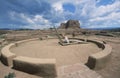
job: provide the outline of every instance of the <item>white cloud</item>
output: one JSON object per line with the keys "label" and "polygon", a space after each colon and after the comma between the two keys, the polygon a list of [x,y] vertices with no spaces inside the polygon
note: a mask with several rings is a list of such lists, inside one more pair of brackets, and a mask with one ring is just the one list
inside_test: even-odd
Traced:
{"label": "white cloud", "polygon": [[[84,27],[85,26],[90,28],[91,27],[102,27],[111,26],[117,24],[115,25],[120,25],[120,1],[118,0],[117,0],[113,3],[105,5],[96,5],[101,1],[99,0],[69,0],[58,0],[60,1],[56,0],[44,0],[47,2],[51,5],[52,9],[50,11],[51,14],[47,13],[43,14],[38,14],[40,13],[33,15],[28,15],[24,13],[21,13],[11,12],[11,18],[12,20],[16,20],[28,23],[29,25],[34,26],[37,28],[38,27],[44,26],[48,27],[53,24],[56,25],[60,25],[60,23],[65,21],[71,19],[79,20],[82,24],[80,25]],[[66,3],[70,3],[74,5],[76,9],[75,12],[76,13],[71,13],[67,11],[64,11],[63,4],[65,4]],[[36,0],[39,2],[40,4],[40,0]],[[16,18],[17,16],[17,20]]]}
{"label": "white cloud", "polygon": [[91,22],[104,21],[111,20],[112,21],[116,20],[116,21],[120,20],[120,13],[114,12],[112,12],[112,13],[108,15],[103,17],[99,17],[91,19],[90,20]]}
{"label": "white cloud", "polygon": [[[97,28],[102,27],[107,27],[115,25],[120,25],[119,21],[120,19],[120,2],[119,0],[114,2],[115,3],[105,5],[101,5],[97,6],[97,3],[99,3],[99,1],[93,0],[62,0],[56,1],[58,0],[53,0],[50,2],[55,11],[55,13],[53,10],[53,18],[50,19],[56,18],[53,20],[56,20],[63,19],[58,22],[54,23],[54,24],[58,26],[60,23],[70,19],[76,19],[80,21],[82,24],[80,25],[84,27],[85,26],[86,26],[90,28],[91,27],[95,28],[99,27]],[[63,4],[65,3],[69,3],[73,4],[76,8],[75,13],[72,14],[68,12],[64,11]],[[37,23],[38,21],[34,21],[36,20],[34,19],[39,20],[41,19],[42,21],[42,16],[37,16],[39,17],[35,17],[34,16],[33,21]],[[46,21],[49,22],[44,25],[50,24],[49,20]],[[44,22],[44,21],[43,22],[38,22],[41,23],[41,24],[46,22]],[[47,20],[45,19],[43,18],[43,20]]]}
{"label": "white cloud", "polygon": [[95,14],[91,14],[92,17],[96,17],[100,16],[113,12],[120,10],[120,1],[117,1],[112,4],[102,6],[104,5],[102,5],[98,7],[95,8],[93,12]]}
{"label": "white cloud", "polygon": [[56,11],[64,12],[63,11],[62,3],[61,2],[57,2],[52,5],[52,6],[55,10]]}
{"label": "white cloud", "polygon": [[86,0],[88,1],[84,3],[82,10],[81,15],[86,17],[89,16],[89,18],[92,14],[93,16],[93,10],[97,8],[96,7],[95,4],[96,6],[96,1],[94,0]]}
{"label": "white cloud", "polygon": [[111,4],[103,5],[96,6],[98,5],[96,4],[100,1],[97,2],[93,0],[90,1],[93,3],[89,3],[89,2],[84,4],[82,9],[81,16],[85,16],[82,18],[86,18],[84,21],[82,20],[84,23],[83,23],[85,27],[90,28],[94,28],[105,27],[116,26],[114,25],[119,26],[120,26],[120,21],[119,23],[120,17],[120,7],[119,9],[120,5],[120,1],[118,1],[118,0]]}
{"label": "white cloud", "polygon": [[[120,13],[114,13],[116,12],[110,14],[110,15],[103,17],[99,17],[92,19],[89,20],[89,24],[92,24],[90,25],[89,25],[88,29],[89,28],[93,27],[91,28],[96,28],[103,27],[101,28],[108,27],[114,27],[112,26],[116,27],[114,26],[119,27],[120,25],[120,20],[119,22],[120,18],[120,15],[119,17]],[[92,27],[92,25],[93,25],[93,26]]]}
{"label": "white cloud", "polygon": [[21,19],[29,23],[30,24],[35,24],[35,22],[30,18],[26,16],[24,16],[26,15],[22,13],[18,14],[20,15],[20,18],[23,18]]}
{"label": "white cloud", "polygon": [[92,1],[90,0],[58,0],[60,1],[56,0],[50,0],[49,2],[56,11],[64,12],[63,11],[63,4],[66,3],[70,3],[77,7],[77,5],[83,4],[84,3],[88,1]]}
{"label": "white cloud", "polygon": [[[42,17],[42,15],[34,15],[34,16],[28,16],[28,15],[26,15],[23,13],[10,12],[10,15],[11,15],[11,19],[13,19],[13,20],[18,20],[19,22],[23,22],[24,21],[25,23],[27,23],[27,26],[24,26],[24,27],[30,27],[30,28],[46,28],[46,27],[50,27],[52,23],[48,21],[50,21]],[[32,26],[32,27],[29,26]],[[16,17],[18,17],[16,18]],[[19,20],[18,19],[19,19]]]}
{"label": "white cloud", "polygon": [[50,24],[49,20],[48,20],[44,18],[40,15],[35,15],[32,20],[37,23],[40,23],[38,22],[45,24]]}

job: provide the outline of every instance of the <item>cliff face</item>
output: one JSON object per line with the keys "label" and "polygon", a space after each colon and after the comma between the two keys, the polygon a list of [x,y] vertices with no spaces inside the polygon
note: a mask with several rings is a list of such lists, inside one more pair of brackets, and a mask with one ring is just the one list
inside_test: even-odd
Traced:
{"label": "cliff face", "polygon": [[65,23],[61,23],[59,28],[62,29],[73,29],[80,28],[80,24],[78,20],[69,20]]}

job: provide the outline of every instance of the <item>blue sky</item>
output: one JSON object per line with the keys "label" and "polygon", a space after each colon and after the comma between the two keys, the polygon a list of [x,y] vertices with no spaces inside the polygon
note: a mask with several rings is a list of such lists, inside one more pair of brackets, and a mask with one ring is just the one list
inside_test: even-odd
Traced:
{"label": "blue sky", "polygon": [[54,26],[52,25],[59,26],[61,22],[65,22],[70,19],[77,20],[79,20],[80,23],[82,28],[111,28],[120,27],[120,0],[0,0],[0,28],[34,28],[32,29],[47,28]]}

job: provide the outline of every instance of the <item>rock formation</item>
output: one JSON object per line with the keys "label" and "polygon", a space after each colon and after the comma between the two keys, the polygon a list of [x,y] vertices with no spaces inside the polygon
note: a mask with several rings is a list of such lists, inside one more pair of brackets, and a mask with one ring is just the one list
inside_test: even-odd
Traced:
{"label": "rock formation", "polygon": [[59,28],[61,29],[65,29],[66,25],[66,23],[61,23]]}
{"label": "rock formation", "polygon": [[78,20],[69,20],[65,23],[61,23],[59,28],[62,29],[69,29],[70,28],[72,29],[75,28],[73,29],[80,28],[80,24]]}

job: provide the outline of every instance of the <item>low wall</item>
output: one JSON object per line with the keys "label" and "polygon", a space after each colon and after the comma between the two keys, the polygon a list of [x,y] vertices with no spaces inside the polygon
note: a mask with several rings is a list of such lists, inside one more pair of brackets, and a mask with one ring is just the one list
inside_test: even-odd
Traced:
{"label": "low wall", "polygon": [[2,47],[1,54],[1,60],[4,64],[8,66],[12,66],[12,62],[14,61],[12,61],[15,56],[16,58],[16,55],[15,54],[10,52],[10,50],[9,50],[11,46],[14,46],[14,43],[12,43],[8,45],[3,48]]}
{"label": "low wall", "polygon": [[10,44],[2,48],[1,53],[1,60],[4,64],[8,66],[12,66],[13,63],[12,62],[14,57],[16,57],[16,54],[10,52],[10,48],[15,47],[22,43],[30,41],[37,40],[39,38],[35,38],[33,39],[29,39],[20,41],[13,43]]}
{"label": "low wall", "polygon": [[74,39],[83,41],[95,43],[98,47],[104,49],[105,47],[102,41],[92,40],[87,39],[85,40],[86,39],[74,38],[68,38],[70,39]]}
{"label": "low wall", "polygon": [[[57,75],[56,70],[56,68],[55,63],[56,63],[55,59],[41,59],[31,58],[19,56],[17,56],[13,53],[11,53],[9,49],[12,47],[16,47],[20,45],[19,44],[26,42],[36,40],[40,38],[36,38],[32,39],[24,40],[13,43],[12,43],[8,45],[3,48],[2,47],[1,54],[1,60],[5,65],[12,66],[12,64],[14,68],[22,71],[34,74],[43,75],[50,75],[55,76]],[[87,42],[91,42],[96,44],[97,46],[98,44],[98,47],[103,49],[103,50],[95,54],[90,55],[88,61],[86,65],[90,68],[93,69],[100,69],[107,65],[108,61],[109,62],[111,55],[111,51],[112,49],[110,45],[102,43],[102,42],[94,40],[87,40]],[[74,38],[70,38],[72,39],[83,40],[84,42],[84,39]]]}
{"label": "low wall", "polygon": [[57,76],[56,65],[56,60],[54,59],[42,59],[32,58],[20,56],[19,56],[13,59],[13,68],[18,70],[26,72],[32,74],[38,75],[39,77],[39,75],[42,76],[52,76],[53,78]]}
{"label": "low wall", "polygon": [[98,53],[97,53],[90,55],[87,63],[87,66],[92,69],[96,70],[104,68],[106,65],[107,67],[107,65],[109,62],[111,57],[112,47],[110,45],[106,44],[105,45],[105,49],[101,51]]}
{"label": "low wall", "polygon": [[38,40],[40,38],[32,38],[34,39],[30,39],[19,41],[15,42],[15,46],[17,46],[23,43],[31,41]]}
{"label": "low wall", "polygon": [[100,48],[104,50],[105,49],[105,45],[102,41],[94,40],[87,40],[87,42],[91,42],[94,43]]}
{"label": "low wall", "polygon": [[[94,40],[88,40],[87,38],[87,42],[91,42],[96,44],[98,47],[102,49],[103,50],[99,52],[94,54],[90,55],[86,64],[89,68],[96,70],[102,69],[103,68],[109,63],[111,56],[112,51],[112,47],[110,45],[106,44],[105,45],[102,41]],[[71,39],[75,39],[84,41],[84,39],[74,38],[69,38]]]}
{"label": "low wall", "polygon": [[13,43],[10,44],[2,48],[1,53],[1,60],[5,65],[9,66],[13,66],[14,69],[15,67],[15,69],[23,71],[29,73],[42,76],[52,76],[52,78],[56,77],[57,75],[56,64],[56,60],[54,59],[46,59],[32,58],[20,56],[16,56],[15,54],[10,52],[10,48],[16,47],[20,45],[20,44],[25,42],[32,41],[39,39],[40,38],[36,38],[32,39],[24,40]]}

